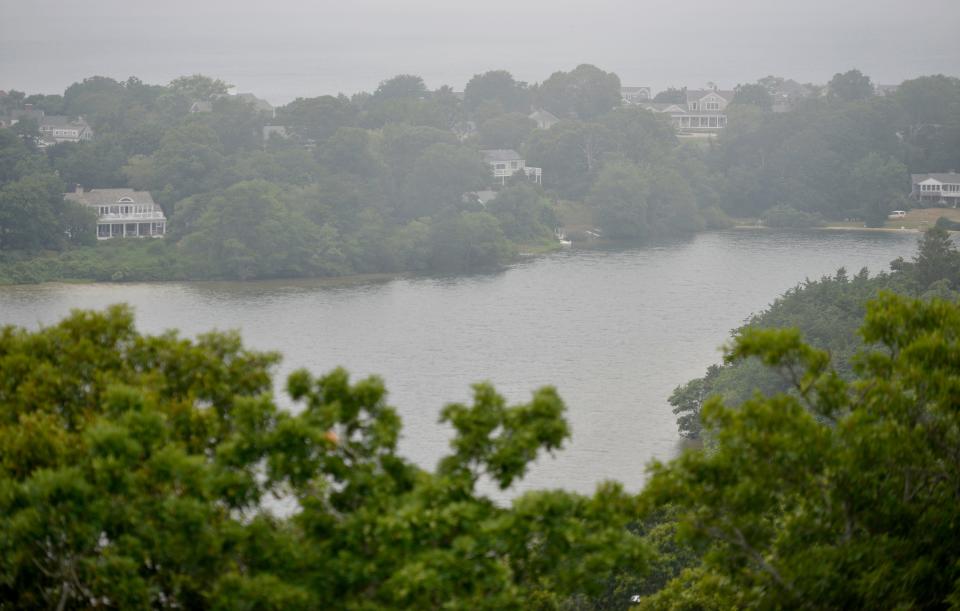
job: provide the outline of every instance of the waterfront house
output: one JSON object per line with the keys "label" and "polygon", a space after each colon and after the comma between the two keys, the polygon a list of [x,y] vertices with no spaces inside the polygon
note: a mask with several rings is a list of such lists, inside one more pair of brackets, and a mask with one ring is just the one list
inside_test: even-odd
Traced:
{"label": "waterfront house", "polygon": [[960,203],[960,174],[952,171],[945,173],[911,174],[912,187],[911,192],[911,198],[918,202],[955,207]]}
{"label": "waterfront house", "polygon": [[542,185],[542,170],[538,167],[528,167],[522,157],[516,151],[508,149],[482,150],[483,160],[490,168],[494,177],[501,185],[505,184],[507,179],[519,172],[523,172],[531,181]]}
{"label": "waterfront house", "polygon": [[91,208],[97,215],[97,239],[159,237],[164,237],[166,230],[166,218],[161,208],[153,200],[149,192],[124,188],[102,189],[94,189],[86,192],[78,184],[74,192],[65,194],[64,198]]}
{"label": "waterfront house", "polygon": [[715,132],[726,127],[727,119],[725,111],[729,103],[733,100],[734,92],[715,89],[709,90],[689,90],[685,92],[686,98],[684,104],[644,102],[637,105],[657,113],[664,113],[669,115],[671,124],[682,134],[703,133]]}

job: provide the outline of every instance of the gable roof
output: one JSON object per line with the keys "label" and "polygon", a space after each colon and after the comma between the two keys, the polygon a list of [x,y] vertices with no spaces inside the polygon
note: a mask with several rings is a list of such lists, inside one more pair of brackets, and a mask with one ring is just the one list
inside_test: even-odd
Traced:
{"label": "gable roof", "polygon": [[715,94],[729,102],[733,100],[734,94],[735,92],[731,90],[716,90],[706,89],[704,90],[687,90],[686,97],[687,102],[698,101],[711,94]]}
{"label": "gable roof", "polygon": [[148,191],[138,191],[127,188],[109,188],[107,189],[95,189],[85,192],[72,192],[64,194],[64,198],[73,201],[90,206],[108,205],[117,204],[120,199],[125,198],[130,198],[136,204],[157,206]]}
{"label": "gable roof", "polygon": [[558,117],[549,111],[544,109],[536,109],[527,117],[538,122],[550,122],[555,123],[561,121]]}
{"label": "gable roof", "polygon": [[74,119],[64,115],[45,115],[40,122],[40,127],[59,128],[72,128],[81,129],[85,128],[89,129],[89,126],[85,120],[81,117]]}
{"label": "gable roof", "polygon": [[639,107],[650,110],[654,112],[659,112],[675,114],[687,114],[688,109],[676,103],[665,103],[648,102],[639,104]]}
{"label": "gable roof", "polygon": [[919,183],[931,179],[941,183],[960,184],[960,173],[952,172],[945,173],[911,174],[912,183]]}
{"label": "gable roof", "polygon": [[495,149],[491,150],[482,150],[481,153],[487,163],[519,161],[524,159],[515,150],[509,149]]}

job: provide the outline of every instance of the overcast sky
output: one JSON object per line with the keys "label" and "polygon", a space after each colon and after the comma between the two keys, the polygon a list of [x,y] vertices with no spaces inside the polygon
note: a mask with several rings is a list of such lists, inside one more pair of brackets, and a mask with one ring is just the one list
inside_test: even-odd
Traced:
{"label": "overcast sky", "polygon": [[374,89],[379,81],[401,72],[422,75],[431,88],[447,83],[459,91],[473,74],[491,69],[508,69],[520,80],[542,81],[552,72],[589,62],[617,73],[625,85],[701,87],[709,81],[728,88],[772,73],[805,82],[826,82],[834,73],[857,67],[880,83],[896,83],[919,74],[960,74],[960,0],[590,0],[578,3],[565,0],[349,0],[331,3],[325,0],[33,0],[17,2],[0,0],[0,88],[59,94],[71,83],[96,73],[121,79],[135,75],[148,82],[165,83],[179,75],[199,72],[215,76],[280,104],[300,96]]}

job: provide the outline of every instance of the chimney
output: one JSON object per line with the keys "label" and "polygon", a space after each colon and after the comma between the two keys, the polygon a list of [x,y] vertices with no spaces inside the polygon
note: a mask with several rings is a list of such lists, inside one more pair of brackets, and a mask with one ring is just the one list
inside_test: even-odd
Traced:
{"label": "chimney", "polygon": [[82,195],[84,192],[82,185],[76,182],[75,187],[75,194]]}

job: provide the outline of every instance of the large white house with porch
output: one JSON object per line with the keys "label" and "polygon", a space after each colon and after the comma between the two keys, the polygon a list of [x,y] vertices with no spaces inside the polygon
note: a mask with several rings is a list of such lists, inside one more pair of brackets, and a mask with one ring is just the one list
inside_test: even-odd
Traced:
{"label": "large white house with porch", "polygon": [[542,185],[542,169],[538,167],[527,167],[525,161],[516,151],[508,149],[481,150],[485,162],[490,168],[495,179],[502,185],[506,184],[507,179],[519,172],[523,172],[531,181]]}
{"label": "large white house with porch", "polygon": [[912,184],[911,197],[919,202],[956,207],[960,204],[960,173],[952,172],[945,173],[911,174]]}
{"label": "large white house with porch", "polygon": [[668,114],[672,125],[682,133],[706,133],[715,132],[726,127],[727,121],[726,109],[735,96],[733,91],[712,89],[708,90],[686,90],[685,103],[642,103],[638,105],[654,112]]}
{"label": "large white house with porch", "polygon": [[64,198],[91,208],[97,215],[97,239],[102,240],[116,238],[124,238],[163,237],[166,232],[166,219],[161,207],[154,202],[149,192],[123,188],[107,189],[95,189],[84,192],[82,187],[78,186],[74,192],[65,194]]}

